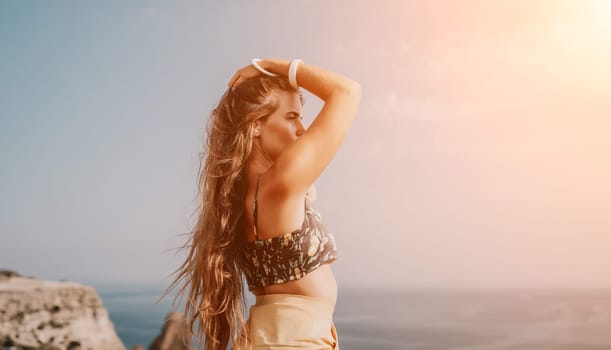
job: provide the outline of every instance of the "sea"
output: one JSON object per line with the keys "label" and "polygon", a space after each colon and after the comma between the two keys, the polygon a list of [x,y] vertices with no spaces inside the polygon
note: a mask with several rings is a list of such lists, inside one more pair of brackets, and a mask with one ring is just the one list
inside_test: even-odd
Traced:
{"label": "sea", "polygon": [[[467,350],[611,350],[611,289],[450,289],[420,288],[390,289],[344,288],[339,291],[334,320],[338,334],[340,349],[347,350]],[[101,297],[118,334],[128,350],[138,343],[146,349],[160,332],[167,314],[172,310],[172,295],[156,304],[164,288],[147,286],[96,287]],[[249,297],[249,305],[255,300]]]}

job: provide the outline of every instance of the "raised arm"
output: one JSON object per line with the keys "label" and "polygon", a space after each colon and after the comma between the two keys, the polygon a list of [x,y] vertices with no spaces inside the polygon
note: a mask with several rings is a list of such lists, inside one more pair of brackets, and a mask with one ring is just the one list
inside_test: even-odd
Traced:
{"label": "raised arm", "polygon": [[[357,112],[361,97],[361,89],[360,84],[344,76],[307,63],[301,63],[297,71],[297,84],[323,100],[324,104],[321,110],[306,132],[282,152],[271,169],[274,186],[288,193],[304,194],[320,175],[334,157],[345,138]],[[290,61],[275,59],[264,59],[260,64],[268,71],[287,76]]]}

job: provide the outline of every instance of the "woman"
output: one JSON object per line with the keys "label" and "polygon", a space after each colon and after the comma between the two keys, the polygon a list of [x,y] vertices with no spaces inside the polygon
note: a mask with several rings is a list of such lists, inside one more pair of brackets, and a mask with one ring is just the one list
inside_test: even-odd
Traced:
{"label": "woman", "polygon": [[[337,296],[337,284],[330,266],[335,259],[335,242],[332,234],[328,232],[312,202],[316,196],[313,184],[333,158],[350,128],[360,103],[361,89],[359,84],[343,76],[299,60],[253,59],[252,63],[236,71],[210,119],[206,151],[202,153],[205,163],[198,178],[202,199],[198,222],[187,244],[188,254],[169,289],[183,282],[177,296],[188,294],[185,312],[192,332],[196,320],[198,345],[203,341],[206,349],[225,349],[230,341],[235,349],[266,349],[289,348],[324,349],[338,348],[338,339],[332,319]],[[325,105],[307,130],[302,123],[303,98],[299,85],[323,100]],[[251,307],[248,320],[244,321],[245,303],[242,274],[246,277],[249,289],[256,297],[256,304]]]}

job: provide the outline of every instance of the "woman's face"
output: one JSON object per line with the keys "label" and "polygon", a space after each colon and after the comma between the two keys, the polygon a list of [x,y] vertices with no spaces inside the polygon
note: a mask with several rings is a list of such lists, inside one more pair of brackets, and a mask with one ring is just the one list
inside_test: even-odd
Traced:
{"label": "woman's face", "polygon": [[293,92],[281,91],[278,96],[279,100],[279,106],[277,110],[260,123],[260,128],[259,141],[264,152],[274,161],[275,161],[283,150],[290,144],[298,139],[306,130],[302,122],[302,107],[298,94]]}

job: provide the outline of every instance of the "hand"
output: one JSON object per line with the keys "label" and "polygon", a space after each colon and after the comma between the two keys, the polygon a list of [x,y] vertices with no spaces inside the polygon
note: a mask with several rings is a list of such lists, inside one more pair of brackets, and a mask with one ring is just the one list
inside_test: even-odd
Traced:
{"label": "hand", "polygon": [[240,84],[245,80],[254,77],[264,74],[258,70],[251,64],[247,65],[242,68],[238,69],[228,83],[228,87],[233,90]]}

